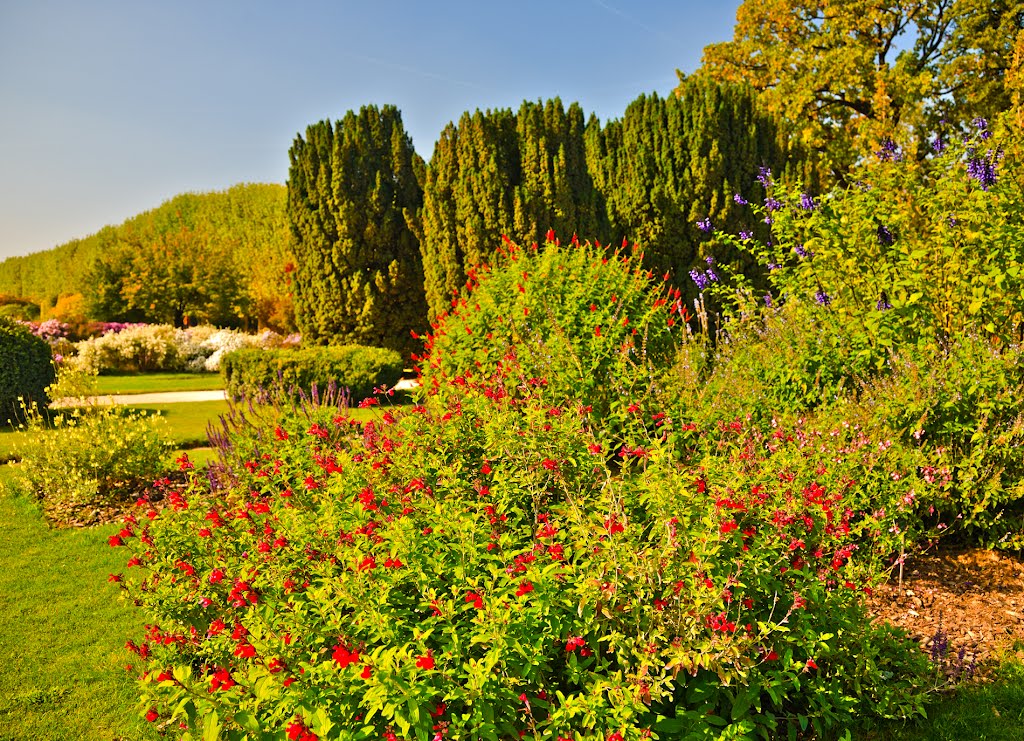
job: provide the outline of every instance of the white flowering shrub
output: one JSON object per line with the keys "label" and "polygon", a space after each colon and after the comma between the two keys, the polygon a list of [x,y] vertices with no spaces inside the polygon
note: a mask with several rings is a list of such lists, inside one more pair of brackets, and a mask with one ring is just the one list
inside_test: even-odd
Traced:
{"label": "white flowering shrub", "polygon": [[297,335],[284,337],[268,330],[257,335],[205,325],[179,330],[169,325],[143,325],[120,325],[117,330],[76,344],[77,355],[72,361],[75,367],[92,375],[104,371],[166,371],[215,372],[219,370],[220,360],[225,353],[246,347],[295,347],[300,339]]}
{"label": "white flowering shrub", "polygon": [[266,346],[261,341],[268,332],[255,336],[232,330],[219,330],[208,336],[203,343],[203,347],[211,351],[204,361],[203,369],[210,372],[219,371],[221,359],[225,353],[245,347]]}

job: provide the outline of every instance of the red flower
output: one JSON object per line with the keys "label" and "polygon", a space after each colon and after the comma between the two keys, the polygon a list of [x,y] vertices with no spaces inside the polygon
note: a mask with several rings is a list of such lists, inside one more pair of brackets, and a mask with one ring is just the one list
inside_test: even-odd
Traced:
{"label": "red flower", "polygon": [[612,535],[623,532],[624,530],[624,525],[617,520],[617,515],[613,514],[606,518],[605,517],[604,526],[608,533]]}
{"label": "red flower", "polygon": [[108,544],[112,547],[119,547],[124,545],[122,538],[118,535],[111,535],[108,540]]}
{"label": "red flower", "polygon": [[145,718],[148,722],[152,722],[156,721],[159,717],[159,715],[155,708],[150,708],[146,714]]}
{"label": "red flower", "polygon": [[360,677],[365,680],[369,680],[372,675],[372,668],[368,665],[364,665],[364,666],[360,674]]}
{"label": "red flower", "polygon": [[542,466],[546,469],[552,471],[556,471],[558,468],[558,463],[554,460],[549,458],[545,458],[542,462]]}
{"label": "red flower", "polygon": [[358,651],[350,651],[340,643],[336,645],[332,655],[334,661],[338,663],[340,669],[346,669],[350,664],[358,663],[359,659],[359,655]]}
{"label": "red flower", "polygon": [[211,677],[210,681],[211,685],[210,690],[211,692],[223,689],[229,689],[236,685],[227,669],[217,669]]}
{"label": "red flower", "polygon": [[425,670],[431,670],[435,668],[435,661],[432,655],[432,651],[428,651],[426,655],[421,655],[416,662],[416,667]]}
{"label": "red flower", "polygon": [[254,647],[250,644],[246,642],[243,642],[238,644],[234,652],[234,656],[241,658],[251,658],[255,656],[256,652]]}
{"label": "red flower", "polygon": [[275,435],[276,439],[284,441],[289,439],[289,434],[283,429],[278,425],[275,430]]}
{"label": "red flower", "polygon": [[770,650],[764,658],[768,661],[775,661],[779,659],[779,656],[775,650]]}
{"label": "red flower", "polygon": [[483,601],[481,596],[475,593],[471,592],[465,596],[465,601],[468,603],[472,603],[475,609],[479,610],[483,609]]}
{"label": "red flower", "polygon": [[810,669],[817,670],[818,666],[814,660],[811,658],[807,660],[805,665],[806,669]]}
{"label": "red flower", "polygon": [[179,465],[179,469],[183,471],[193,469],[194,465],[190,461],[187,453],[183,453],[174,461]]}
{"label": "red flower", "polygon": [[516,596],[522,596],[531,592],[534,590],[532,583],[524,580],[520,584],[516,592]]}

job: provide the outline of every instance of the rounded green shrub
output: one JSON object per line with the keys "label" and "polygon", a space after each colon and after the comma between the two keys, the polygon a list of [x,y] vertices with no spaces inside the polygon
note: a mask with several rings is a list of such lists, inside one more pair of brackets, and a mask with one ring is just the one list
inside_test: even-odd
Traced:
{"label": "rounded green shrub", "polygon": [[49,402],[45,389],[56,380],[50,347],[45,341],[33,335],[27,327],[5,317],[0,317],[0,423],[8,423],[19,415],[22,403],[26,405],[36,404],[45,407]]}

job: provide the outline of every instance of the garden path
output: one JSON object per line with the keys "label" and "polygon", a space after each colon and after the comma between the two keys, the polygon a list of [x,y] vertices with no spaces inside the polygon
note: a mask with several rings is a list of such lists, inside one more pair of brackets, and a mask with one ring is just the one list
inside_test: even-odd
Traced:
{"label": "garden path", "polygon": [[[94,396],[87,399],[89,404],[113,404],[139,406],[137,405],[223,400],[227,398],[224,390],[209,390],[207,391],[188,391]],[[60,408],[80,405],[79,400],[67,398],[68,399],[58,399],[51,403],[51,407]]]}
{"label": "garden path", "polygon": [[[227,396],[224,390],[160,392],[148,393],[93,396],[86,400],[91,404],[112,404],[137,406],[148,404],[155,404],[225,400]],[[62,408],[80,405],[79,400],[67,398],[56,400],[50,404],[54,408]],[[399,391],[411,389],[419,385],[415,379],[402,379],[395,385],[394,389]]]}

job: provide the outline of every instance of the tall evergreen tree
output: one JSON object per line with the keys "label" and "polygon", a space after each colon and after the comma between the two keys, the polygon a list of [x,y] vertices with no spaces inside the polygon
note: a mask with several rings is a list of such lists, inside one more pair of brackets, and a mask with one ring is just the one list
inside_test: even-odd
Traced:
{"label": "tall evergreen tree", "polygon": [[296,261],[295,298],[296,321],[305,338],[321,344],[353,343],[382,346],[408,353],[413,347],[409,331],[423,328],[426,315],[422,263],[417,239],[410,226],[422,204],[423,164],[404,129],[399,110],[393,106],[365,106],[357,113],[349,112],[336,125],[324,120],[307,128],[306,138],[297,137],[289,153],[288,209]]}
{"label": "tall evergreen tree", "polygon": [[427,295],[432,317],[446,310],[453,294],[464,286],[467,267],[487,261],[499,244],[503,234],[521,242],[541,241],[550,228],[567,240],[573,233],[588,236],[601,236],[607,222],[603,206],[586,165],[584,113],[575,102],[566,110],[558,98],[545,102],[524,102],[516,115],[507,109],[463,115],[457,124],[450,124],[442,133],[428,169],[425,188],[421,238]]}
{"label": "tall evergreen tree", "polygon": [[449,124],[441,133],[426,175],[422,221],[421,243],[427,300],[433,316],[442,311],[454,293],[462,288],[466,279],[465,268],[487,261],[500,241],[501,234],[513,234],[514,188],[519,179],[519,160],[515,117],[509,109],[463,114],[457,125]]}
{"label": "tall evergreen tree", "polygon": [[639,243],[645,254],[645,265],[659,273],[668,271],[678,286],[693,293],[685,276],[703,256],[700,246],[705,237],[695,224],[709,217],[714,228],[737,229],[746,225],[732,195],[739,192],[749,198],[764,196],[755,188],[760,166],[779,167],[782,161],[777,129],[772,120],[758,111],[749,88],[693,80],[676,96],[642,95],[629,105],[622,119],[608,122],[602,129],[593,121],[587,131],[587,162],[595,184],[606,204],[611,238]]}
{"label": "tall evergreen tree", "polygon": [[521,105],[517,117],[517,129],[520,160],[520,178],[515,191],[514,236],[523,241],[540,241],[549,229],[566,238],[574,233],[588,237],[599,235],[606,221],[594,183],[586,164],[585,123],[583,112],[578,103],[572,103],[567,111],[558,97],[544,103],[526,101]]}

